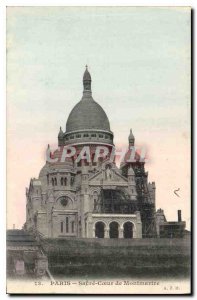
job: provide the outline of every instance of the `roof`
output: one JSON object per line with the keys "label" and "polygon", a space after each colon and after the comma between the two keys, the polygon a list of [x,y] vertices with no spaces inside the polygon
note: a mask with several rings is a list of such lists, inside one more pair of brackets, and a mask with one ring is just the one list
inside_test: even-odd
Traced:
{"label": "roof", "polygon": [[79,130],[95,129],[99,130],[110,131],[110,126],[108,118],[105,112],[101,106],[92,98],[91,85],[91,77],[86,65],[86,70],[85,70],[83,78],[84,88],[83,96],[80,102],[78,102],[72,110],[67,120],[66,127],[66,133]]}
{"label": "roof", "polygon": [[110,126],[108,118],[105,112],[101,106],[95,101],[93,99],[91,95],[84,95],[81,101],[77,103],[73,109],[72,110],[67,120],[66,127],[66,132],[70,132],[79,130],[90,129],[95,129],[99,130],[110,131]]}
{"label": "roof", "polygon": [[9,246],[37,246],[38,244],[33,235],[32,235],[27,232],[23,230],[16,229],[14,230],[7,230],[7,234],[6,239],[8,247]]}
{"label": "roof", "polygon": [[134,136],[132,132],[132,129],[130,129],[129,140],[135,140]]}

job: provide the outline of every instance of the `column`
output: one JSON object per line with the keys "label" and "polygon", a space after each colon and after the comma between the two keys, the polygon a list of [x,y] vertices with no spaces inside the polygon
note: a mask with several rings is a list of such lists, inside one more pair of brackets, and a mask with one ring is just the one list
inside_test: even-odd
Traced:
{"label": "column", "polygon": [[124,236],[123,231],[124,231],[122,227],[120,227],[119,230],[119,238],[124,238]]}
{"label": "column", "polygon": [[108,227],[104,229],[104,238],[109,238],[109,227]]}
{"label": "column", "polygon": [[92,233],[93,231],[93,236],[92,234],[93,238],[96,238],[96,230],[94,226]]}
{"label": "column", "polygon": [[96,236],[93,234],[93,230],[92,229],[94,225],[92,219],[91,213],[88,213],[87,218],[87,237],[89,238],[93,238]]}
{"label": "column", "polygon": [[67,184],[70,189],[71,183],[71,177],[70,172],[67,177]]}
{"label": "column", "polygon": [[137,238],[137,233],[135,227],[133,225],[133,238]]}
{"label": "column", "polygon": [[57,186],[60,186],[61,184],[60,179],[60,175],[61,174],[57,173]]}

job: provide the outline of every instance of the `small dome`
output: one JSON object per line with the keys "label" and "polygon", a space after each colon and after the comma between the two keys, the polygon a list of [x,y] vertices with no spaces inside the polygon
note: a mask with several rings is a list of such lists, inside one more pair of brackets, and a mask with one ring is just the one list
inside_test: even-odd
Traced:
{"label": "small dome", "polygon": [[60,130],[58,136],[60,138],[64,137],[64,134],[61,127],[60,126]]}
{"label": "small dome", "polygon": [[130,129],[129,139],[128,137],[129,141],[135,140],[135,138],[133,134],[132,129]]}
{"label": "small dome", "polygon": [[48,163],[46,163],[42,168],[40,171],[38,179],[39,177],[39,179],[46,176],[50,168],[50,167]]}

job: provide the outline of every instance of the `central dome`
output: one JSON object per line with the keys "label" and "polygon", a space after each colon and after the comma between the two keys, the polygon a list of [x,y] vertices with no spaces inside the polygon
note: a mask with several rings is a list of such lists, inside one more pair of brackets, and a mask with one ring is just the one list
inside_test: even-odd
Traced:
{"label": "central dome", "polygon": [[80,102],[76,104],[76,105],[72,110],[68,118],[66,125],[66,132],[68,132],[87,129],[96,129],[101,130],[110,131],[110,126],[108,118],[105,112],[102,108],[98,103],[94,101],[92,97],[86,97],[84,96]]}
{"label": "central dome", "polygon": [[105,112],[101,106],[92,98],[91,91],[91,77],[86,66],[86,69],[83,77],[83,81],[84,89],[83,96],[80,102],[76,104],[74,108],[72,110],[67,120],[66,126],[66,130],[67,134],[69,132],[81,130],[94,129],[99,130],[110,131],[110,126],[108,118]]}

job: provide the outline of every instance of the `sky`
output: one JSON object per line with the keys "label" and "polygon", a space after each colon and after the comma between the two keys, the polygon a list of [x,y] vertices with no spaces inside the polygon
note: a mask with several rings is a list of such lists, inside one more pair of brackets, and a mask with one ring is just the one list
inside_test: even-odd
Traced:
{"label": "sky", "polygon": [[[57,137],[60,125],[65,130],[66,121],[72,108],[82,98],[82,79],[86,63],[92,76],[92,87],[93,97],[103,108],[108,116],[116,147],[127,147],[129,131],[131,127],[135,136],[136,145],[146,147],[149,159],[146,165],[150,182],[156,181],[156,208],[163,208],[168,221],[177,220],[177,210],[182,209],[182,218],[187,222],[187,229],[190,229],[190,205],[191,201],[190,186],[190,80],[190,8],[156,7],[47,7],[7,7],[7,228],[21,228],[25,221],[25,208],[26,204],[25,189],[29,185],[30,178],[38,177],[40,170],[45,163],[45,153],[48,143],[53,149],[57,149]],[[179,189],[179,197],[174,194],[174,189]]]}

